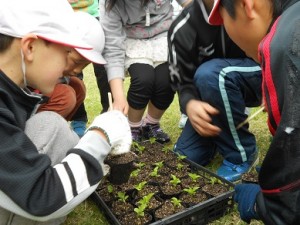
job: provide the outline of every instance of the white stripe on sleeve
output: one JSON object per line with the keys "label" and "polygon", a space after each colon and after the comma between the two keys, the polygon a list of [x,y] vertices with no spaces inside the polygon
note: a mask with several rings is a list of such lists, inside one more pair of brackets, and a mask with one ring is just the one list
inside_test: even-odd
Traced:
{"label": "white stripe on sleeve", "polygon": [[63,186],[65,192],[66,200],[68,203],[71,199],[75,198],[74,197],[72,189],[72,185],[70,179],[66,170],[63,164],[58,164],[54,166],[54,170],[55,168],[59,176]]}
{"label": "white stripe on sleeve", "polygon": [[73,174],[76,184],[76,189],[78,194],[79,194],[86,189],[90,187],[90,184],[88,180],[86,168],[82,159],[79,155],[75,154],[71,153],[73,154],[69,154],[63,161],[63,162],[67,162]]}

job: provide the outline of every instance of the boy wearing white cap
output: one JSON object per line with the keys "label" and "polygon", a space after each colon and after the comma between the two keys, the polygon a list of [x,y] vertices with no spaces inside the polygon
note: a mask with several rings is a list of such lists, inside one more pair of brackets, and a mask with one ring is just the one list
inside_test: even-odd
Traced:
{"label": "boy wearing white cap", "polygon": [[44,111],[54,111],[58,113],[67,120],[70,121],[77,110],[84,100],[85,99],[86,89],[83,81],[76,76],[78,74],[89,64],[92,62],[95,64],[102,65],[107,63],[101,55],[104,47],[105,39],[103,30],[98,20],[89,14],[84,12],[79,11],[75,13],[76,17],[74,22],[78,25],[78,34],[81,35],[86,42],[94,48],[91,50],[78,49],[72,50],[68,56],[68,65],[63,74],[65,75],[57,85],[52,93],[48,95],[49,99],[48,101],[40,106],[38,110],[39,112]]}
{"label": "boy wearing white cap", "polygon": [[[96,80],[97,85],[100,95],[101,113],[108,111],[109,107],[109,102],[108,93],[111,92],[110,87],[108,81],[106,70],[104,66],[96,63],[92,63],[93,70]],[[99,15],[100,17],[99,8],[99,0],[68,0],[72,7],[74,11],[81,11],[86,12],[93,16],[99,21]],[[78,107],[78,109],[75,114],[72,116],[70,124],[72,128],[78,135],[80,137],[83,135],[87,125],[88,117],[84,102]],[[84,76],[83,71],[76,76],[82,80]]]}
{"label": "boy wearing white cap", "polygon": [[27,86],[40,90],[44,94],[50,94],[67,66],[67,58],[74,47],[78,49],[89,49],[90,47],[82,38],[78,39],[78,32],[74,23],[75,14],[67,1],[61,0],[44,1],[36,0],[24,1],[20,0],[0,1],[0,122],[1,126],[0,135],[1,142],[0,173],[0,218],[1,224],[19,225],[36,224],[61,224],[68,213],[94,191],[103,175],[102,162],[108,153],[117,154],[129,151],[131,143],[131,132],[126,118],[121,112],[115,111],[108,112],[96,117],[84,135],[79,141],[75,133],[71,131],[67,122],[58,114],[51,112],[43,112],[34,114],[36,107],[42,98],[38,95],[30,92]]}

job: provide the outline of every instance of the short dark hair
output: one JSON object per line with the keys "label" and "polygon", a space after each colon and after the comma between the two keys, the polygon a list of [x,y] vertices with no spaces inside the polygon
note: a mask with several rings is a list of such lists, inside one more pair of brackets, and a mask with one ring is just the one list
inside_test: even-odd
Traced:
{"label": "short dark hair", "polygon": [[284,8],[287,1],[288,0],[272,0],[273,4],[273,19],[275,19],[282,14],[283,8]]}
{"label": "short dark hair", "polygon": [[236,16],[235,8],[236,2],[236,0],[221,0],[220,2],[220,6],[225,8],[225,9],[230,16],[231,16],[234,20]]}
{"label": "short dark hair", "polygon": [[[279,16],[281,15],[284,6],[287,1],[288,0],[268,0],[271,2],[273,13],[273,19],[275,19]],[[236,16],[235,7],[237,0],[221,0],[220,3],[221,6],[225,8],[228,14],[229,14],[234,20]]]}
{"label": "short dark hair", "polygon": [[6,50],[10,47],[12,43],[15,38],[7,35],[1,34],[0,35],[0,53],[5,51]]}

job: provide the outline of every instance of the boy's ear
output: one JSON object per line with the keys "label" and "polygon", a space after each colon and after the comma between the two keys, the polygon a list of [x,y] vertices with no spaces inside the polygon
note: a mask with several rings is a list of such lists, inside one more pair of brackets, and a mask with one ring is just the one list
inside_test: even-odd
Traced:
{"label": "boy's ear", "polygon": [[36,35],[32,34],[26,34],[21,40],[21,46],[24,57],[27,60],[31,61],[33,58],[33,53],[34,41],[38,39],[38,37]]}
{"label": "boy's ear", "polygon": [[[249,19],[254,19],[256,14],[255,7],[255,1],[257,0],[242,0],[244,9],[246,14]],[[260,1],[262,0],[258,0]]]}

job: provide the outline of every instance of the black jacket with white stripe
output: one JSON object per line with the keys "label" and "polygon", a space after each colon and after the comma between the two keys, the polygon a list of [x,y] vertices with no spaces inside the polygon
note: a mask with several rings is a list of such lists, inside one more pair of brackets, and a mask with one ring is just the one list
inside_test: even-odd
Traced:
{"label": "black jacket with white stripe", "polygon": [[102,156],[100,151],[90,151],[93,144],[97,144],[96,149],[105,149],[109,152],[109,145],[103,140],[100,141],[99,135],[96,136],[90,135],[93,140],[85,149],[70,149],[61,163],[51,166],[51,159],[45,154],[39,154],[37,148],[24,132],[26,121],[29,119],[37,105],[41,101],[41,97],[22,90],[14,83],[0,70],[0,151],[1,155],[0,160],[0,207],[20,215],[36,221],[45,221],[66,215],[77,205],[91,194],[96,188],[103,175],[100,163]]}
{"label": "black jacket with white stripe", "polygon": [[213,26],[208,23],[208,14],[202,1],[203,0],[194,0],[191,4],[184,8],[178,17],[173,22],[168,32],[168,43],[169,53],[170,73],[171,83],[174,91],[178,91],[181,111],[185,113],[187,102],[192,99],[199,99],[196,88],[193,83],[193,77],[198,67],[204,62],[214,58],[244,58],[246,57],[243,51],[233,43],[224,30],[223,26]]}

